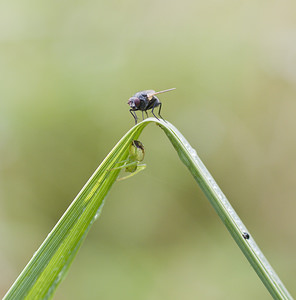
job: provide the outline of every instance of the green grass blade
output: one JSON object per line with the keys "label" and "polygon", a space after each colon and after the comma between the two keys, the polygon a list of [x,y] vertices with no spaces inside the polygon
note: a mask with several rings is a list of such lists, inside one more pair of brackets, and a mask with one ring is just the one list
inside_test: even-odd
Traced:
{"label": "green grass blade", "polygon": [[181,160],[187,167],[211,203],[221,219],[267,288],[274,299],[293,299],[290,295],[252,238],[245,240],[242,235],[247,230],[210,174],[188,142],[174,126],[167,122],[159,121],[153,118],[149,118],[135,126],[121,139],[97,169],[43,243],[20,275],[5,296],[4,299],[47,299],[51,297],[56,288],[63,278],[92,224],[98,217],[103,205],[105,197],[116,179],[120,170],[115,168],[117,163],[126,159],[128,155],[128,149],[132,141],[138,138],[142,131],[149,123],[154,122],[162,128],[176,150]]}
{"label": "green grass blade", "polygon": [[[219,187],[194,150],[189,143],[177,129],[171,124],[167,122],[159,122],[159,126],[162,128],[176,150],[181,160],[187,167],[218,214],[224,224],[260,278],[274,299],[293,299],[269,263],[240,219]],[[250,237],[249,239],[244,239],[243,234],[245,232],[249,233]]]}
{"label": "green grass blade", "polygon": [[105,198],[112,185],[116,179],[120,170],[110,170],[117,166],[116,163],[126,159],[128,155],[128,150],[132,140],[137,139],[143,129],[148,123],[132,128],[116,145],[94,173],[56,225],[21,273],[3,299],[50,299],[58,285],[64,277],[70,265],[92,224],[98,217],[102,208]]}

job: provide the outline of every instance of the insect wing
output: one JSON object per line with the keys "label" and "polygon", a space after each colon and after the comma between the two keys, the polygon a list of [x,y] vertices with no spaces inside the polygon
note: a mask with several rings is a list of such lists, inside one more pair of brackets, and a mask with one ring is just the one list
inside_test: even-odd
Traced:
{"label": "insect wing", "polygon": [[175,88],[171,88],[169,89],[168,89],[156,92],[152,90],[151,91],[147,91],[148,93],[147,92],[147,97],[150,98],[150,101],[155,95],[171,91],[177,89]]}

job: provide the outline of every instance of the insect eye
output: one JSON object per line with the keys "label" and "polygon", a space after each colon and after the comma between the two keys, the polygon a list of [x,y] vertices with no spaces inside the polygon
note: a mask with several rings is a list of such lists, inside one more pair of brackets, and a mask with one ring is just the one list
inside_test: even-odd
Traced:
{"label": "insect eye", "polygon": [[138,108],[140,104],[140,99],[136,97],[131,97],[128,102],[129,106],[132,108]]}
{"label": "insect eye", "polygon": [[134,98],[134,103],[136,107],[139,107],[140,103],[140,99],[138,98]]}

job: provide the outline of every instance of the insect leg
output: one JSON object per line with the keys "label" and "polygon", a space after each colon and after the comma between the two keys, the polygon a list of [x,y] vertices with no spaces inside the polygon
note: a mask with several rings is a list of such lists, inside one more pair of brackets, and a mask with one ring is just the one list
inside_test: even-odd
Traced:
{"label": "insect leg", "polygon": [[146,164],[139,164],[138,166],[137,164],[137,169],[133,172],[128,175],[117,179],[117,181],[120,181],[131,177],[135,175],[146,168]]}
{"label": "insect leg", "polygon": [[144,115],[142,110],[142,118],[144,121]]}
{"label": "insect leg", "polygon": [[133,116],[135,120],[135,124],[137,124],[137,116],[135,112],[133,113],[132,109],[129,110],[132,115]]}
{"label": "insect leg", "polygon": [[[158,118],[154,113],[154,109],[157,105],[156,106],[156,102],[155,102],[152,108],[152,111],[151,111],[154,117],[158,120],[160,120]],[[159,102],[158,105],[160,104]]]}
{"label": "insect leg", "polygon": [[162,120],[166,122],[163,117],[162,117],[160,113],[161,111],[162,103],[159,103],[159,110],[158,114],[161,118]]}
{"label": "insect leg", "polygon": [[126,168],[124,167],[131,162],[130,161],[129,159],[125,159],[127,160],[123,160],[115,163],[118,164],[122,164],[121,166],[115,167],[111,169],[109,169],[109,171],[114,170]]}
{"label": "insect leg", "polygon": [[148,119],[148,114],[146,109],[145,112]]}

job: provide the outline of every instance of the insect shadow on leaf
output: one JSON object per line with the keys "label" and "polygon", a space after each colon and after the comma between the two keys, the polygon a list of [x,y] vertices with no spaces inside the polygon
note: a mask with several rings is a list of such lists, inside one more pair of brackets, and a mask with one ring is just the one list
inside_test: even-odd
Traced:
{"label": "insect shadow on leaf", "polygon": [[145,153],[144,146],[140,141],[134,140],[133,140],[129,148],[129,155],[127,159],[122,161],[118,162],[118,164],[122,164],[123,162],[123,165],[113,168],[111,169],[113,170],[120,169],[124,169],[125,167],[125,172],[129,172],[130,174],[123,177],[117,179],[117,181],[120,181],[131,177],[135,175],[146,168],[146,164],[140,164],[140,162],[144,160]]}

